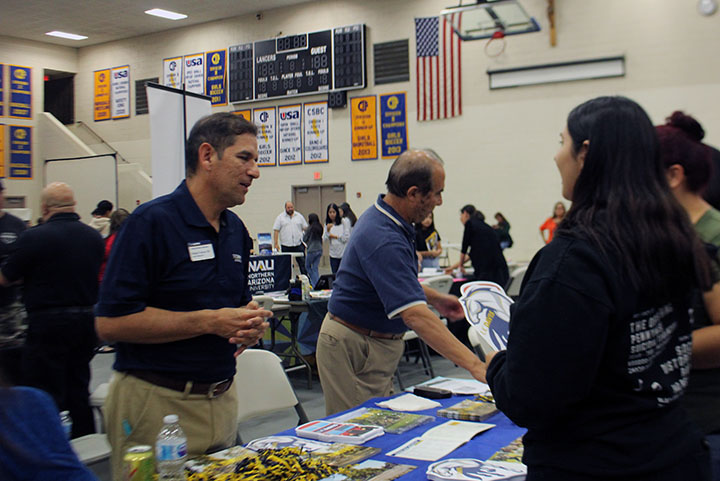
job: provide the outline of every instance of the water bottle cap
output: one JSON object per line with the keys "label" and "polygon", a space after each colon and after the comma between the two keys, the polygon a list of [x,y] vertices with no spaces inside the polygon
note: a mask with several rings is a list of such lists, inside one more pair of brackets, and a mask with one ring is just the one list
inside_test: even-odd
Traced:
{"label": "water bottle cap", "polygon": [[180,420],[179,419],[178,415],[174,414],[168,414],[170,415],[166,415],[163,419],[164,424],[171,424],[176,423]]}

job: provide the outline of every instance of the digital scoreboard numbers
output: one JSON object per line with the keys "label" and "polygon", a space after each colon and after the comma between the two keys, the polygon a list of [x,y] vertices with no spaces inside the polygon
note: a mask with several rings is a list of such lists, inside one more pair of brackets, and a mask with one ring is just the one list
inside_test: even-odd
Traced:
{"label": "digital scoreboard numbers", "polygon": [[365,87],[365,27],[361,24],[329,30],[288,36],[229,47],[229,88],[230,102],[243,102]]}
{"label": "digital scoreboard numbers", "polygon": [[332,89],[332,33],[328,30],[314,33],[297,35],[270,40],[255,42],[255,98],[260,99],[291,96],[314,92],[328,91]]}
{"label": "digital scoreboard numbers", "polygon": [[229,86],[230,102],[237,102],[254,100],[253,81],[253,43],[246,44],[229,47]]}
{"label": "digital scoreboard numbers", "polygon": [[364,40],[364,25],[353,25],[351,26],[338,28],[334,29],[334,69],[335,67],[334,89],[340,89],[356,87],[364,87],[365,83]]}

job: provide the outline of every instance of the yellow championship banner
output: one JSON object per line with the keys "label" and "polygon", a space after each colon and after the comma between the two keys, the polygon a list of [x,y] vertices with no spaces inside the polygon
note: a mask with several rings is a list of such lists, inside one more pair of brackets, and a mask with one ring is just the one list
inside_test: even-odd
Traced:
{"label": "yellow championship banner", "polygon": [[253,122],[252,117],[251,111],[252,110],[249,109],[245,110],[238,110],[231,112],[234,114],[242,117],[246,120],[252,123]]}
{"label": "yellow championship banner", "polygon": [[351,160],[370,160],[378,158],[377,132],[376,103],[376,96],[367,96],[351,98],[351,121],[352,143],[352,151]]}
{"label": "yellow championship banner", "polygon": [[111,69],[106,69],[102,70],[94,71],[94,121],[100,121],[109,120],[111,117],[111,104],[110,100],[111,86]]}

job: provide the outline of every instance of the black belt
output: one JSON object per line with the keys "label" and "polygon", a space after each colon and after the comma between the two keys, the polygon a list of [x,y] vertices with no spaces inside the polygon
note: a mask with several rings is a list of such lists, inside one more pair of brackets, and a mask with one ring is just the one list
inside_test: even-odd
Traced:
{"label": "black belt", "polygon": [[402,339],[405,333],[393,333],[381,332],[363,328],[347,322],[329,313],[329,318],[335,321],[356,332],[369,337],[383,339],[388,339],[395,340]]}
{"label": "black belt", "polygon": [[71,307],[44,308],[30,309],[28,310],[28,314],[32,315],[35,314],[49,315],[66,314],[94,314],[94,310],[93,306],[75,306]]}
{"label": "black belt", "polygon": [[233,382],[232,378],[213,383],[203,383],[191,381],[184,381],[167,377],[157,372],[141,370],[128,370],[127,374],[155,385],[180,392],[185,392],[189,385],[188,394],[198,394],[207,395],[208,398],[214,398],[219,396],[228,391]]}

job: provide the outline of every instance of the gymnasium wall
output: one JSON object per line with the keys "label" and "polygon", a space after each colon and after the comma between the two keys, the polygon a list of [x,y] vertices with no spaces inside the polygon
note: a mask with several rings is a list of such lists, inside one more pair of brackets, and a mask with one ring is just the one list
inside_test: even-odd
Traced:
{"label": "gymnasium wall", "polygon": [[[542,32],[508,37],[505,53],[492,59],[484,53],[485,40],[465,42],[462,48],[462,115],[453,119],[416,122],[414,17],[437,15],[451,0],[325,0],[264,12],[261,21],[254,14],[76,50],[47,46],[48,54],[38,51],[37,65],[64,60],[67,70],[76,67],[76,119],[86,122],[132,162],[139,162],[151,173],[148,115],[134,116],[134,80],[162,75],[162,59],[222,48],[263,39],[359,23],[367,24],[368,88],[349,92],[349,97],[407,91],[409,144],[434,148],[445,160],[446,178],[444,204],[436,209],[436,224],[445,242],[460,243],[462,228],[458,218],[460,206],[472,202],[489,217],[501,210],[511,223],[515,246],[505,253],[513,260],[528,260],[541,245],[538,229],[560,196],[560,178],[553,161],[567,113],[578,103],[599,95],[627,95],[642,104],[656,124],[677,108],[694,115],[706,127],[708,143],[720,144],[720,65],[711,49],[720,43],[720,14],[704,18],[697,13],[694,0],[556,0],[557,47],[550,47],[546,0],[521,0],[522,5],[541,24]],[[254,232],[267,232],[290,195],[292,185],[345,183],[349,204],[360,214],[382,191],[390,160],[350,161],[350,115],[349,108],[329,111],[330,163],[324,164],[261,168],[261,177],[251,188],[246,204],[235,209]],[[489,91],[487,70],[622,55],[626,56],[626,77],[583,81]],[[92,71],[130,64],[132,89],[132,114],[129,119],[100,122],[92,121]],[[372,44],[409,38],[411,81],[374,87]],[[27,55],[8,51],[4,45],[24,43],[0,38],[0,62],[19,62]],[[308,96],[299,98],[252,103],[253,108],[323,100],[326,96]],[[314,171],[322,172],[322,182],[312,181]],[[235,109],[230,105],[213,111]]]}

